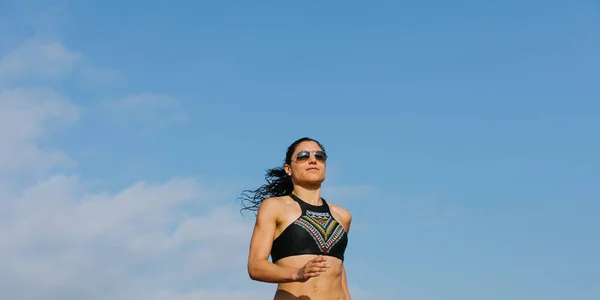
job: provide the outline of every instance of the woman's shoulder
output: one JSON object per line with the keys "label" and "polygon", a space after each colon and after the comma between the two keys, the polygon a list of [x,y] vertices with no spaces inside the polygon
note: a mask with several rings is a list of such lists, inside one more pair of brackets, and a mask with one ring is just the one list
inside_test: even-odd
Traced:
{"label": "woman's shoulder", "polygon": [[351,212],[347,209],[339,205],[329,202],[327,202],[331,210],[343,218],[346,222],[350,222],[352,218],[352,216]]}
{"label": "woman's shoulder", "polygon": [[276,197],[271,197],[267,198],[262,201],[259,209],[261,210],[273,212],[279,212],[281,211],[291,204],[295,203],[294,202],[289,196],[274,196]]}
{"label": "woman's shoulder", "polygon": [[259,208],[257,215],[262,219],[276,222],[277,223],[282,222],[285,218],[286,212],[288,212],[290,208],[294,201],[290,197],[284,196],[278,196],[274,197],[270,197],[263,200]]}

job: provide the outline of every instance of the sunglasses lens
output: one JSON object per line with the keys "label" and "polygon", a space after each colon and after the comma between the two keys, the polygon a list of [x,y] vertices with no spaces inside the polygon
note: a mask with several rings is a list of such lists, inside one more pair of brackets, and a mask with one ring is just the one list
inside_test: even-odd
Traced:
{"label": "sunglasses lens", "polygon": [[302,151],[297,154],[296,159],[299,162],[303,162],[308,160],[310,156],[310,152],[304,151]]}
{"label": "sunglasses lens", "polygon": [[321,161],[325,161],[327,157],[326,158],[326,154],[322,151],[316,151],[315,154],[316,159]]}

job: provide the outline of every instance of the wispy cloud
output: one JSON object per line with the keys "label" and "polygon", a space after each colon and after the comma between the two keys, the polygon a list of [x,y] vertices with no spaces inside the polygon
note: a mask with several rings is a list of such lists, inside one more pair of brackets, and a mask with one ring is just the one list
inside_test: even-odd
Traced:
{"label": "wispy cloud", "polygon": [[106,98],[101,103],[101,110],[107,115],[107,119],[122,124],[127,124],[139,126],[145,131],[149,131],[164,128],[171,125],[183,124],[189,120],[189,116],[182,106],[181,101],[168,95],[144,92],[137,94],[130,95],[120,98]]}
{"label": "wispy cloud", "polygon": [[81,74],[81,78],[84,83],[92,85],[102,85],[121,82],[123,79],[123,75],[118,71],[113,69],[107,68],[103,68],[91,65],[88,65],[82,69]]}
{"label": "wispy cloud", "polygon": [[10,78],[27,76],[28,77],[54,78],[62,76],[72,71],[77,63],[83,59],[82,55],[68,50],[59,42],[55,41],[45,41],[35,38],[26,41],[20,46],[6,54],[0,61],[0,78]]}
{"label": "wispy cloud", "polygon": [[79,110],[62,95],[50,89],[11,89],[9,90],[0,90],[0,127],[3,131],[0,135],[0,173],[7,172],[38,172],[57,165],[74,163],[68,156],[58,149],[52,149],[42,148],[37,140],[51,129],[74,122],[80,117]]}
{"label": "wispy cloud", "polygon": [[[28,299],[193,299],[235,299],[241,295],[250,295],[252,299],[260,299],[268,295],[267,291],[238,289],[233,291],[214,288],[223,280],[242,277],[246,281],[243,271],[245,263],[248,239],[252,228],[251,220],[240,217],[237,206],[213,206],[215,194],[193,179],[174,178],[165,182],[154,183],[139,181],[120,191],[88,192],[88,184],[82,178],[56,173],[38,181],[32,181],[23,189],[16,191],[0,184],[2,212],[0,216],[0,281],[4,297],[15,300]],[[0,147],[0,161],[13,163],[12,170],[26,170],[33,165],[57,163],[56,158],[40,150],[31,152],[26,159],[14,156],[28,147],[35,147],[38,138],[46,133],[43,124],[55,122],[75,122],[78,116],[77,109],[64,98],[50,91],[24,91],[2,92],[1,110],[8,118],[1,118],[3,128],[17,128],[3,137]],[[186,207],[197,206],[204,202],[202,210],[188,211]]]}
{"label": "wispy cloud", "polygon": [[8,200],[4,207],[11,217],[1,218],[0,278],[12,285],[3,288],[3,295],[14,300],[35,298],[56,299],[126,299],[144,291],[143,299],[152,296],[162,299],[160,295],[176,295],[183,300],[188,298],[185,287],[193,283],[197,290],[188,293],[206,299],[206,295],[215,294],[226,300],[227,292],[210,289],[217,278],[244,264],[246,244],[251,226],[243,221],[234,207],[216,207],[198,215],[188,213],[181,208],[188,202],[209,201],[197,183],[188,179],[177,179],[155,184],[139,182],[119,192],[86,193],[83,184],[74,176],[55,175],[29,187]]}
{"label": "wispy cloud", "polygon": [[81,75],[78,77],[86,83],[97,84],[103,84],[116,81],[121,79],[120,73],[116,70],[95,66],[87,60],[83,54],[68,49],[62,42],[50,38],[32,37],[25,40],[17,47],[4,54],[0,60],[0,79],[6,82],[12,82],[37,80],[54,81],[61,80],[71,75]]}

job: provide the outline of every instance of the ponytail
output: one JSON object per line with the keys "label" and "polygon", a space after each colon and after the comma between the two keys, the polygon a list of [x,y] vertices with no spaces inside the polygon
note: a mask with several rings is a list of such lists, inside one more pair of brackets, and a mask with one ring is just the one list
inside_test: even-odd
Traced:
{"label": "ponytail", "polygon": [[268,182],[255,190],[244,190],[241,197],[242,203],[242,210],[257,211],[261,203],[266,199],[272,197],[276,197],[288,195],[293,191],[293,185],[291,177],[288,175],[282,167],[266,170],[265,179]]}

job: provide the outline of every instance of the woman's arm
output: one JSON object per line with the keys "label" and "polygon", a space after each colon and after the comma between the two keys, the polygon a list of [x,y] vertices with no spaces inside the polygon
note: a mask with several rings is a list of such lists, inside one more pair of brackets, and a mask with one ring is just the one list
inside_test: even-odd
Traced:
{"label": "woman's arm", "polygon": [[277,222],[277,216],[281,208],[280,200],[274,198],[270,198],[264,200],[259,208],[255,225],[251,241],[248,262],[248,272],[251,279],[258,281],[273,283],[293,282],[299,279],[299,270],[295,268],[287,268],[276,265],[268,261],[272,245],[274,239]]}
{"label": "woman's arm", "polygon": [[[349,234],[352,221],[352,214],[347,210],[341,207],[337,206],[336,210],[339,214],[341,218],[342,224],[345,228],[348,235]],[[345,266],[342,266],[342,288],[343,286],[345,296],[344,297],[345,300],[351,300],[351,298],[347,282],[347,276],[345,268]]]}

